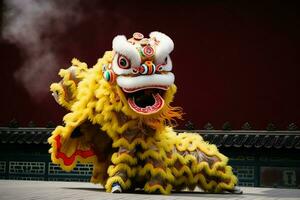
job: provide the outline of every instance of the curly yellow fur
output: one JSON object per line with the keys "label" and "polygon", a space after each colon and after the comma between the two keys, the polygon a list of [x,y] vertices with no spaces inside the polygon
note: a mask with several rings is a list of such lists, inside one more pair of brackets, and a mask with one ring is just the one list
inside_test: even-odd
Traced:
{"label": "curly yellow fur", "polygon": [[[160,112],[150,115],[141,115],[133,111],[129,106],[120,88],[115,84],[111,84],[102,77],[102,65],[108,65],[112,62],[113,52],[108,50],[93,68],[87,68],[86,64],[74,59],[72,63],[74,68],[60,71],[59,75],[63,78],[61,82],[52,84],[51,91],[56,93],[58,103],[71,111],[63,118],[65,125],[56,127],[48,141],[51,145],[50,153],[53,163],[59,164],[64,170],[69,171],[73,169],[77,162],[94,164],[92,182],[104,184],[107,191],[111,191],[113,183],[118,182],[124,190],[134,187],[133,180],[144,187],[146,192],[158,192],[169,195],[172,189],[188,187],[193,189],[196,184],[206,191],[218,192],[224,190],[231,190],[237,182],[230,166],[227,166],[228,158],[218,152],[216,146],[205,142],[200,135],[188,133],[176,134],[169,125],[174,124],[175,117],[181,119],[182,113],[181,108],[170,106],[176,91],[176,86],[172,85],[165,93],[165,105]],[[59,154],[74,158],[71,164],[66,162]],[[79,135],[74,134],[80,128]],[[89,156],[90,150],[95,153]]]}

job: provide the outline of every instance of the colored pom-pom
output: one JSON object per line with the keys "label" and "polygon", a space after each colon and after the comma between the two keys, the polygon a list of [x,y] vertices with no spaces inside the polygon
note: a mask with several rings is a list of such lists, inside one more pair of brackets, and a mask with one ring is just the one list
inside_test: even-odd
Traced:
{"label": "colored pom-pom", "polygon": [[107,70],[103,72],[103,76],[105,80],[111,83],[115,82],[116,78],[116,74],[111,70]]}

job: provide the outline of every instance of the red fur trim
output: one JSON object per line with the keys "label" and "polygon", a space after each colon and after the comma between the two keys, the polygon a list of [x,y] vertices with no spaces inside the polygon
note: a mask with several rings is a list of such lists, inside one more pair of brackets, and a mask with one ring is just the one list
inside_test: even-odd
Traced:
{"label": "red fur trim", "polygon": [[61,158],[63,160],[64,164],[64,165],[69,166],[75,161],[77,155],[83,158],[87,158],[95,155],[94,151],[90,150],[92,149],[86,150],[80,150],[78,149],[69,157],[64,153],[60,151],[61,145],[61,136],[59,135],[58,134],[55,138],[56,143],[57,147],[57,151],[56,156],[57,159]]}

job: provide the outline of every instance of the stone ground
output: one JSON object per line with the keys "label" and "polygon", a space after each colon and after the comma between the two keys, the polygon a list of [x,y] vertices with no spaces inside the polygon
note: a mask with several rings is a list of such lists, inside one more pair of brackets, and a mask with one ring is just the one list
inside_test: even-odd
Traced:
{"label": "stone ground", "polygon": [[160,195],[146,194],[142,192],[136,193],[130,193],[115,194],[107,193],[97,185],[90,183],[68,182],[25,181],[4,180],[0,180],[0,200],[33,200],[44,199],[59,200],[63,199],[78,200],[99,200],[103,199],[110,200],[120,199],[145,200],[156,200],[165,199],[178,200],[182,199],[191,200],[195,199],[199,200],[228,199],[254,200],[265,199],[276,200],[274,199],[300,200],[300,189],[286,189],[264,188],[242,187],[244,194],[240,195],[236,194],[208,194],[200,191],[190,192],[184,192],[174,193],[170,195]]}

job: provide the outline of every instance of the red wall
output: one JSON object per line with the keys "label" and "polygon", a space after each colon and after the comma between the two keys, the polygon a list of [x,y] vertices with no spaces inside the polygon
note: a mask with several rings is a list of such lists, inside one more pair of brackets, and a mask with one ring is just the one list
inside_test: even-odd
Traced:
{"label": "red wall", "polygon": [[[300,124],[299,63],[300,19],[298,5],[283,4],[279,1],[264,1],[258,4],[251,1],[235,4],[230,1],[207,1],[200,3],[189,1],[154,1],[149,5],[140,1],[132,1],[128,4],[124,1],[116,4],[102,2],[89,5],[82,4],[86,14],[81,23],[71,28],[64,33],[55,36],[59,58],[62,67],[67,67],[71,58],[76,57],[92,66],[105,50],[110,50],[112,38],[118,34],[125,34],[128,38],[135,30],[147,34],[155,29],[167,34],[174,40],[175,48],[172,56],[178,91],[174,104],[182,106],[186,114],[184,119],[193,121],[198,129],[208,122],[212,122],[215,128],[220,128],[225,121],[230,121],[234,129],[239,129],[244,122],[250,122],[255,129],[264,129],[268,122],[273,122],[280,129],[284,129],[291,121]],[[65,111],[56,104],[50,94],[41,101],[33,100],[23,86],[14,79],[13,74],[22,64],[26,58],[18,47],[6,41],[1,40],[0,48],[1,62],[0,72],[1,76],[1,97],[0,124],[3,125],[15,117],[24,126],[31,120],[35,121],[38,125],[44,126],[49,120],[59,124]]]}

